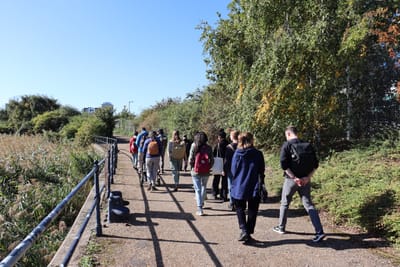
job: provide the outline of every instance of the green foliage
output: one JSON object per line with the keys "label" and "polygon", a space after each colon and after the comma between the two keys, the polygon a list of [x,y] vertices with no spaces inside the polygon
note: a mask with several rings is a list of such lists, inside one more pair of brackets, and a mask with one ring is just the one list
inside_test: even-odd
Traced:
{"label": "green foliage", "polygon": [[10,125],[14,130],[14,132],[18,133],[31,132],[33,127],[31,120],[38,115],[50,111],[58,109],[60,106],[57,102],[57,100],[43,96],[35,95],[30,96],[26,95],[22,96],[20,100],[10,100],[8,104],[6,104],[6,111],[8,115],[8,118]]}
{"label": "green foliage", "polygon": [[83,145],[81,146],[86,146],[94,142],[94,136],[98,135],[100,136],[104,136],[104,134],[108,132],[107,126],[103,121],[98,118],[94,116],[89,116],[81,125],[76,133],[75,137],[78,144]]}
{"label": "green foliage", "polygon": [[76,134],[83,123],[84,121],[87,117],[86,115],[79,115],[81,116],[77,116],[71,117],[69,123],[62,128],[60,132],[60,134],[63,138],[70,139],[74,139]]}
{"label": "green foliage", "polygon": [[381,143],[366,147],[362,147],[339,153],[334,153],[322,164],[316,173],[313,182],[317,188],[314,192],[315,200],[319,207],[328,211],[335,223],[352,225],[371,233],[383,233],[388,239],[398,242],[399,232],[399,222],[393,219],[399,217],[400,197],[400,170],[398,166],[400,159],[399,149],[400,145],[399,139],[391,141],[396,145],[387,146]]}
{"label": "green foliage", "polygon": [[107,106],[102,108],[97,109],[96,108],[95,115],[102,123],[103,127],[98,130],[100,135],[108,137],[112,137],[113,135],[113,131],[115,127],[115,122],[114,111],[111,107]]}
{"label": "green foliage", "polygon": [[69,120],[68,117],[63,114],[62,114],[61,110],[56,110],[52,111],[46,112],[37,116],[32,119],[34,133],[41,133],[44,131],[51,131],[58,132],[63,126],[67,124]]}
{"label": "green foliage", "polygon": [[[0,136],[1,151],[0,174],[2,185],[0,191],[0,242],[0,257],[4,257],[17,244],[60,202],[93,167],[94,160],[100,159],[95,153],[72,142],[54,143],[43,137],[35,136],[31,137],[23,136]],[[67,232],[67,228],[71,226],[83,203],[91,187],[89,182],[72,200],[62,212],[57,219],[34,244],[23,258],[18,262],[19,266],[47,266]]]}

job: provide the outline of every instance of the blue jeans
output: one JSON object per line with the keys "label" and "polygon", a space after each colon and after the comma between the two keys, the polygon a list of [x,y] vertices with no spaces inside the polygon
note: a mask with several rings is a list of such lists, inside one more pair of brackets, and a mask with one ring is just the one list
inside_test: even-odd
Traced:
{"label": "blue jeans", "polygon": [[231,205],[233,204],[233,200],[231,196],[231,192],[232,178],[232,174],[230,171],[227,176],[228,187],[229,197],[229,201]]}
{"label": "blue jeans", "polygon": [[136,167],[137,169],[138,165],[138,154],[137,152],[132,154],[132,159],[133,167]]}
{"label": "blue jeans", "polygon": [[301,198],[303,205],[310,217],[312,223],[315,229],[316,234],[320,234],[324,233],[323,229],[318,212],[315,208],[311,200],[311,187],[310,183],[304,186],[299,187],[294,181],[293,179],[285,178],[282,191],[280,211],[279,222],[279,226],[284,230],[287,222],[288,210],[290,204],[292,200],[293,195],[298,192]]}
{"label": "blue jeans", "polygon": [[180,172],[182,165],[182,159],[178,160],[179,159],[172,159],[171,157],[170,161],[171,165],[171,169],[175,184],[176,185],[178,185],[179,184]]}
{"label": "blue jeans", "polygon": [[196,202],[198,209],[202,209],[207,192],[206,193],[206,188],[209,177],[209,175],[206,175],[192,174],[192,178],[195,192]]}

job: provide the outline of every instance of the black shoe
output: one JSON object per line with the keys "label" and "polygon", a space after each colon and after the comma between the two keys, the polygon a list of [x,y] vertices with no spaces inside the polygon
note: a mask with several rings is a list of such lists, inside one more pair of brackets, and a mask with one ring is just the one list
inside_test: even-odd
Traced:
{"label": "black shoe", "polygon": [[244,242],[248,241],[250,237],[249,236],[245,231],[242,231],[240,234],[238,241],[244,241]]}
{"label": "black shoe", "polygon": [[161,184],[160,179],[157,179],[157,186],[160,186]]}

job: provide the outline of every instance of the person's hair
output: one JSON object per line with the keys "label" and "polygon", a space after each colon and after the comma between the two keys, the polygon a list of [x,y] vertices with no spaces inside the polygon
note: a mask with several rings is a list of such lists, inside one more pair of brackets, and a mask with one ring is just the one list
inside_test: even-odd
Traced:
{"label": "person's hair", "polygon": [[159,134],[164,134],[164,130],[162,128],[158,130]]}
{"label": "person's hair", "polygon": [[223,139],[227,138],[226,137],[226,133],[224,131],[220,131],[218,134],[218,136],[222,138]]}
{"label": "person's hair", "polygon": [[155,139],[157,135],[156,131],[151,131],[149,135],[150,138]]}
{"label": "person's hair", "polygon": [[245,133],[241,133],[238,138],[238,147],[243,149],[246,148],[251,147],[253,146],[254,138],[252,133],[248,132],[243,132]]}
{"label": "person's hair", "polygon": [[180,134],[179,130],[174,130],[172,134],[172,140],[175,141],[181,141]]}
{"label": "person's hair", "polygon": [[295,126],[291,125],[290,125],[286,127],[285,131],[287,131],[291,132],[296,135],[297,135],[297,128]]}
{"label": "person's hair", "polygon": [[241,132],[237,130],[233,130],[231,131],[231,135],[233,138],[232,142],[234,140],[238,140],[238,138],[240,133]]}
{"label": "person's hair", "polygon": [[135,131],[134,134],[136,136],[139,134],[138,131]]}
{"label": "person's hair", "polygon": [[205,132],[201,131],[199,132],[197,132],[194,137],[195,150],[196,154],[200,147],[206,144],[208,140],[208,138]]}
{"label": "person's hair", "polygon": [[142,131],[146,131],[146,128],[144,127],[142,127]]}

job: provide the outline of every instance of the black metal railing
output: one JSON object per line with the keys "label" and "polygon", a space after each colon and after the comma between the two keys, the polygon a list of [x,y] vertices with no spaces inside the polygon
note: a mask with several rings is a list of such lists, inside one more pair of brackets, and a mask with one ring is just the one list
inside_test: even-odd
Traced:
{"label": "black metal railing", "polygon": [[115,173],[118,149],[117,144],[117,140],[112,138],[102,137],[96,136],[95,141],[107,145],[107,156],[100,161],[95,161],[92,169],[71,191],[21,242],[0,262],[0,267],[6,267],[13,266],[23,257],[26,252],[55,219],[57,218],[64,208],[84,185],[93,177],[95,188],[95,195],[93,203],[72,244],[69,248],[60,266],[65,266],[67,265],[92,214],[95,209],[96,211],[96,236],[102,236],[102,228],[100,216],[100,199],[104,186],[100,189],[99,176],[99,169],[107,162],[106,170],[107,178],[107,198],[110,194],[110,184],[113,183],[113,177]]}

